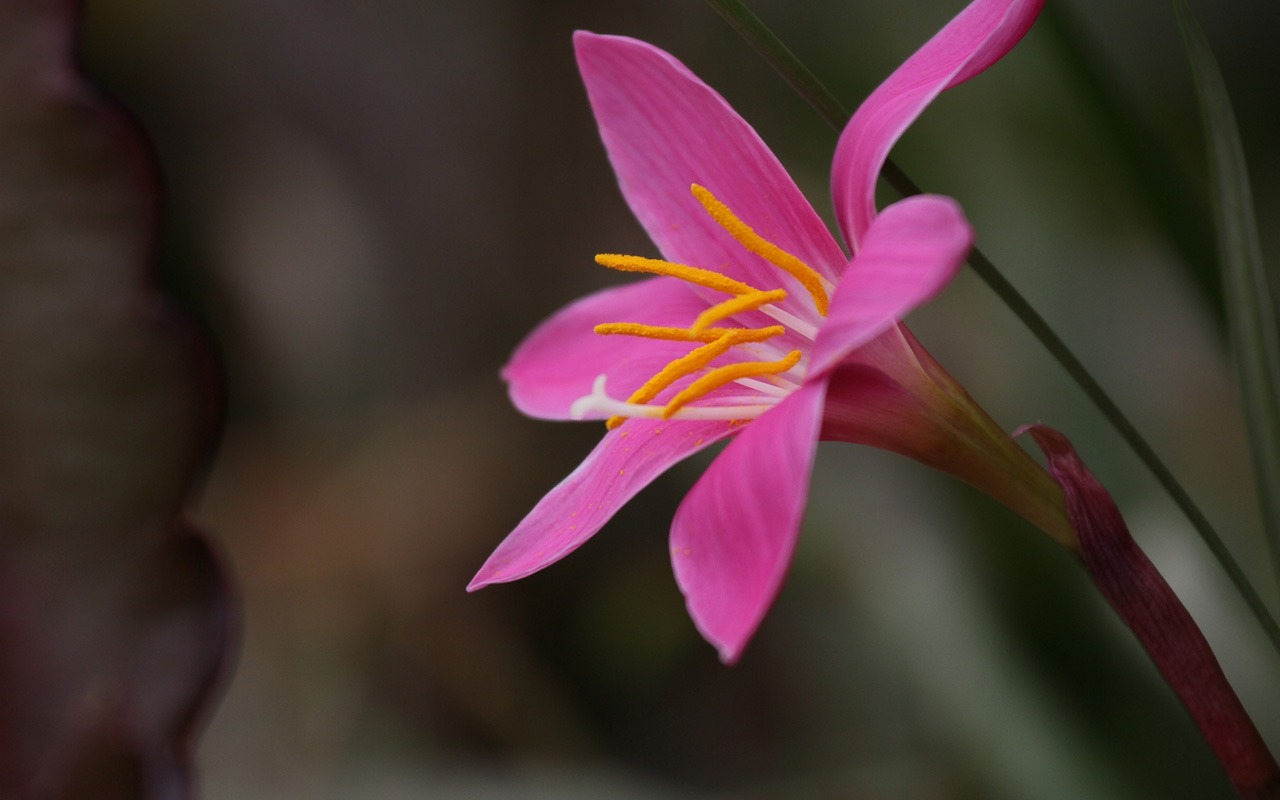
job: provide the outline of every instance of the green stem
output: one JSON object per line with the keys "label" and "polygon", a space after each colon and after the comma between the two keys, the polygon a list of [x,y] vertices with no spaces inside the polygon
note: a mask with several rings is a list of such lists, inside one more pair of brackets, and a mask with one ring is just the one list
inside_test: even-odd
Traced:
{"label": "green stem", "polygon": [[[1245,601],[1276,651],[1280,654],[1280,627],[1212,525],[1141,434],[1046,321],[1003,275],[982,251],[974,247],[968,263],[1051,354],[1101,412],[1149,470],[1189,520]],[[850,115],[840,103],[784,44],[739,0],[706,0],[709,4],[835,130],[842,131]],[[920,194],[922,190],[890,159],[881,174],[902,195]]]}

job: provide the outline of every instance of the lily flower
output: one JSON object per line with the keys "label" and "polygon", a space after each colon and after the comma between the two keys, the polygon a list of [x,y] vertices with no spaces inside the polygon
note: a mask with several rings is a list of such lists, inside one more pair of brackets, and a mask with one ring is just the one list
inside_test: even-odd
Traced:
{"label": "lily flower", "polygon": [[782,585],[801,525],[818,438],[869,444],[898,452],[950,472],[1000,500],[1069,547],[1075,542],[1058,487],[925,351],[900,322],[906,314],[938,293],[963,264],[975,236],[956,201],[936,195],[909,197],[878,211],[873,197],[877,178],[893,143],[939,93],[978,74],[1006,54],[1031,26],[1044,0],[976,0],[890,76],[857,110],[838,141],[831,174],[836,217],[848,252],[841,248],[771,151],[725,100],[668,53],[641,41],[578,31],[574,38],[578,63],[603,140],[626,200],[663,258],[613,254],[597,255],[600,266],[651,277],[584,297],[546,320],[519,346],[502,372],[516,408],[538,419],[606,420],[606,435],[582,464],[541,500],[484,564],[467,589],[520,579],[564,557],[588,540],[634,495],[672,465],[717,441],[733,438],[684,499],[673,520],[670,545],[675,575],[696,626],[727,664],[736,661]]}

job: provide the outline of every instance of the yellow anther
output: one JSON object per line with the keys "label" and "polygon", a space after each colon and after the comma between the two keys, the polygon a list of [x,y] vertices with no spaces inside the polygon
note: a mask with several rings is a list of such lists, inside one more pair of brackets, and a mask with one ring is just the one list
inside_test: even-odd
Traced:
{"label": "yellow anther", "polygon": [[817,272],[798,258],[766,240],[735,215],[706,188],[694,183],[691,188],[692,192],[710,216],[748,250],[760,256],[793,276],[809,292],[820,315],[826,316],[829,306],[829,298],[821,277]]}
{"label": "yellow anther", "polygon": [[778,289],[766,292],[757,292],[732,298],[709,308],[697,317],[690,329],[694,332],[699,332],[716,323],[740,313],[756,310],[767,304],[779,302],[787,296],[786,290]]}
{"label": "yellow anther", "polygon": [[599,265],[625,272],[640,272],[678,278],[694,284],[730,294],[741,295],[759,291],[750,285],[734,280],[714,271],[666,261],[635,256],[611,254],[597,254],[594,259]]}
{"label": "yellow anther", "polygon": [[[644,405],[677,380],[701,369],[736,345],[762,342],[783,334],[786,330],[781,324],[757,329],[745,328],[712,328],[697,332],[687,329],[653,326],[631,323],[607,323],[596,326],[595,332],[604,335],[632,335],[677,341],[702,341],[706,343],[684,356],[669,363],[658,373],[633,393],[627,403]],[[622,424],[628,417],[614,416],[606,419],[606,429],[612,430]]]}
{"label": "yellow anther", "polygon": [[699,331],[683,328],[656,326],[634,323],[606,323],[595,326],[594,333],[602,335],[628,335],[660,340],[710,343],[727,334],[733,333],[741,343],[754,342],[761,342],[783,334],[786,330],[782,325],[776,325],[758,329],[742,328],[709,328]]}
{"label": "yellow anther", "polygon": [[663,411],[663,418],[669,418],[675,414],[685,405],[728,383],[744,378],[778,374],[788,371],[798,364],[802,356],[801,351],[795,350],[782,359],[774,362],[743,362],[726,365],[712,370],[699,378],[669,400]]}
{"label": "yellow anther", "polygon": [[633,393],[627,403],[644,405],[677,380],[705,367],[713,360],[726,352],[738,342],[738,338],[730,332],[707,344],[702,345],[684,356],[669,363],[659,372]]}
{"label": "yellow anther", "polygon": [[[761,290],[715,271],[658,259],[614,254],[598,254],[595,259],[598,264],[615,270],[671,277],[733,296],[703,311],[688,328],[617,322],[597,325],[594,330],[600,335],[626,335],[666,341],[700,343],[694,350],[668,364],[633,393],[625,405],[644,406],[676,382],[710,367],[711,363],[737,345],[763,342],[786,333],[783,324],[757,328],[711,326],[740,314],[756,311],[787,298],[786,289]],[[703,186],[693,184],[692,192],[710,216],[746,249],[791,275],[808,291],[819,314],[828,314],[829,297],[824,279],[805,263],[760,236]],[[741,362],[710,369],[672,397],[659,413],[670,418],[686,405],[735,380],[784,373],[798,365],[803,355],[797,349],[781,360]],[[810,326],[808,322],[782,314],[781,309],[766,310],[788,324]],[[618,428],[628,417],[617,414],[606,421],[608,429]],[[659,409],[651,407],[644,416],[655,415]],[[754,416],[754,408],[748,408],[747,415]]]}

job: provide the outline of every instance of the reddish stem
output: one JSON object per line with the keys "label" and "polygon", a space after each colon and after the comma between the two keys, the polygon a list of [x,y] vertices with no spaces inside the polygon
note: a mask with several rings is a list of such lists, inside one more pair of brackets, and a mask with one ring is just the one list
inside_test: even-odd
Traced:
{"label": "reddish stem", "polygon": [[1086,468],[1067,439],[1061,434],[1040,424],[1026,427],[1046,456],[1050,472],[1063,487],[1068,513],[1078,537],[1080,555],[1089,574],[1108,602],[1135,634],[1165,678],[1186,707],[1241,797],[1257,800],[1280,798],[1280,768],[1225,676],[1209,644],[1184,606],[1131,536],[1116,505],[1099,481]]}

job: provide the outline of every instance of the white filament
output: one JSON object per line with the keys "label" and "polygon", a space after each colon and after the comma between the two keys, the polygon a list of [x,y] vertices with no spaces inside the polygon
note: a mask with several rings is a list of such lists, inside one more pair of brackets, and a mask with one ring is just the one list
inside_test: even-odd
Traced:
{"label": "white filament", "polygon": [[[594,412],[605,417],[619,416],[631,418],[635,417],[657,419],[664,418],[664,407],[660,405],[643,405],[621,401],[609,396],[606,390],[606,374],[601,374],[594,380],[591,394],[579,398],[570,405],[570,418],[581,421]],[[694,406],[685,406],[676,411],[669,419],[682,420],[729,420],[754,419],[773,407],[789,392],[778,387],[770,386],[770,393],[781,389],[782,393],[778,398],[753,396],[722,398],[727,403],[741,403],[736,405]]]}

